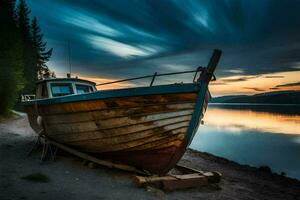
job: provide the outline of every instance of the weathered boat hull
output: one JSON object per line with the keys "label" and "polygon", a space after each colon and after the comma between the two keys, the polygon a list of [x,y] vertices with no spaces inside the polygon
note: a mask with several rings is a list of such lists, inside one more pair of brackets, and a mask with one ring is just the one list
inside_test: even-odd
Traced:
{"label": "weathered boat hull", "polygon": [[[129,89],[110,92],[103,91],[96,94],[82,95],[52,99],[51,101],[43,100],[27,106],[27,111],[31,125],[37,133],[42,127],[46,136],[60,143],[73,147],[82,151],[92,153],[108,159],[116,160],[160,174],[165,173],[175,165],[184,153],[186,148],[191,141],[199,123],[206,109],[209,96],[207,85],[202,88],[200,84],[183,84],[181,85],[160,86]],[[41,116],[43,120],[41,128],[36,122],[37,116]]]}

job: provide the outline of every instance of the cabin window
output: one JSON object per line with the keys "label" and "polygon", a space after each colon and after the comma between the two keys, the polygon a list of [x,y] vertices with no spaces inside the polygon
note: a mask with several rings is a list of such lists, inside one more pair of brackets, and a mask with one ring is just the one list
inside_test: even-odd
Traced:
{"label": "cabin window", "polygon": [[91,87],[87,85],[77,84],[76,83],[76,88],[77,94],[82,94],[91,92],[94,90],[91,90]]}
{"label": "cabin window", "polygon": [[73,94],[72,84],[70,83],[52,83],[51,86],[52,96],[55,97],[68,95]]}

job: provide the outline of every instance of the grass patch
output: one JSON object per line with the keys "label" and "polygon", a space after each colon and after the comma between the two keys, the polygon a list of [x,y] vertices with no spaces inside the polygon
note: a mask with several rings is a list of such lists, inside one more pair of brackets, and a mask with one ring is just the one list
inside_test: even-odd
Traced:
{"label": "grass patch", "polygon": [[0,122],[3,122],[12,118],[16,115],[14,112],[10,111],[8,113],[4,114],[0,114]]}
{"label": "grass patch", "polygon": [[46,183],[50,181],[49,177],[48,176],[41,173],[35,173],[22,177],[21,178],[21,179],[26,180],[32,182],[42,183]]}
{"label": "grass patch", "polygon": [[6,120],[6,117],[0,115],[0,123]]}

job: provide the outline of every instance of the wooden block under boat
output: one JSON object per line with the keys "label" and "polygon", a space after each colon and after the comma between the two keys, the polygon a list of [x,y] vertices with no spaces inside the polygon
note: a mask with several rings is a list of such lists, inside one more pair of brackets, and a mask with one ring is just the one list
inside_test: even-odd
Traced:
{"label": "wooden block under boat", "polygon": [[134,177],[134,181],[138,187],[153,186],[162,189],[166,191],[173,191],[179,189],[183,189],[197,187],[206,186],[206,185],[219,182],[221,178],[221,174],[217,172],[206,172],[204,173],[197,173],[178,175],[155,176],[146,177],[142,176],[136,176]]}

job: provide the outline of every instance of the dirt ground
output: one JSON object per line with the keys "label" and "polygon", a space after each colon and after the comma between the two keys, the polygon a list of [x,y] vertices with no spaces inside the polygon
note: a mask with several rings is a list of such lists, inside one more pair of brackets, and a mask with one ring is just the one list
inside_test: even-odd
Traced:
{"label": "dirt ground", "polygon": [[[26,156],[32,146],[35,136],[27,121],[26,115],[21,114],[10,119],[0,123],[0,200],[6,200],[11,199],[30,200],[41,199],[45,200],[56,199],[70,199],[74,200],[81,199],[159,199],[237,199],[241,200],[260,199],[271,199],[290,200],[288,199],[300,200],[300,182],[296,180],[273,174],[267,169],[259,169],[247,166],[243,166],[231,161],[205,153],[188,150],[180,162],[183,165],[201,170],[214,171],[218,171],[222,173],[223,177],[220,183],[216,185],[166,193],[160,190],[149,187],[147,188],[137,188],[134,184],[132,180],[133,175],[125,172],[100,167],[96,168],[90,168],[83,164],[83,160],[70,156],[64,156],[60,154],[55,161],[50,161],[40,162],[41,151],[34,152],[31,156]],[[50,181],[40,182],[29,181],[23,178],[21,178],[36,173],[40,173],[48,177]]]}

